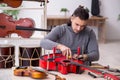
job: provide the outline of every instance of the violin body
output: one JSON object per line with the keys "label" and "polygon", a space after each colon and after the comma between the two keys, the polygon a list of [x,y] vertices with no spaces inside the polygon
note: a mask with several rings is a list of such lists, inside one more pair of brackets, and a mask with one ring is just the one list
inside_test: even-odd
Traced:
{"label": "violin body", "polygon": [[[22,26],[28,28],[34,28],[35,24],[34,20],[30,18],[21,18],[15,22],[15,26],[16,24],[15,28],[17,26]],[[27,38],[31,37],[34,32],[35,31],[30,31],[20,30],[16,30],[16,28],[14,32],[18,34],[18,35],[24,37],[22,38]]]}
{"label": "violin body", "polygon": [[47,77],[47,74],[45,72],[41,71],[38,71],[27,67],[25,68],[16,68],[14,71],[14,75],[17,76],[25,76],[30,77],[36,79],[43,79]]}
{"label": "violin body", "polygon": [[[7,36],[12,31],[12,29],[14,30],[15,28],[14,27],[15,25],[14,25],[14,21],[12,23],[11,20],[13,20],[13,18],[10,16],[3,13],[0,13],[0,31],[1,33],[0,33],[0,37],[4,37]],[[8,31],[8,30],[10,30]],[[9,31],[10,31],[10,32]]]}
{"label": "violin body", "polygon": [[[49,74],[53,75],[54,77],[55,75],[55,80],[66,80],[66,78],[63,78],[58,75],[54,74],[55,73],[50,73],[44,70],[42,70],[38,68],[34,67],[35,68],[30,67],[32,68],[28,67],[17,67],[14,71],[14,75],[17,76],[23,76],[30,77],[34,79],[45,79],[48,75]],[[47,75],[47,73],[48,73],[48,74]]]}
{"label": "violin body", "polygon": [[36,25],[35,24],[34,20],[33,20],[30,18],[21,18],[18,20],[14,20],[13,17],[3,13],[0,13],[0,30],[1,34],[0,32],[0,37],[3,37],[8,36],[13,33],[16,33],[20,36],[24,38],[29,38],[31,35],[32,37],[33,31],[28,31],[20,30],[16,30],[16,26],[22,26],[32,28]]}

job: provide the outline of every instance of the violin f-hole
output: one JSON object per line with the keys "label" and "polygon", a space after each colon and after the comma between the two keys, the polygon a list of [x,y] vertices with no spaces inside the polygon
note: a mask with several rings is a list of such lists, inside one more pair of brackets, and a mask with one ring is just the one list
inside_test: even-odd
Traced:
{"label": "violin f-hole", "polygon": [[2,29],[5,29],[7,27],[3,25],[0,25],[1,30]]}

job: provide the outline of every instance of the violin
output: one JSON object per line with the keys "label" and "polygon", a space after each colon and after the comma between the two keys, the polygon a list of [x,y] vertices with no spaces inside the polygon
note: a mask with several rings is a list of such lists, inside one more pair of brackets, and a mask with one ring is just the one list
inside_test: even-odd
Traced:
{"label": "violin", "polygon": [[18,7],[22,4],[22,0],[1,0],[0,3],[5,3],[9,6],[10,6],[14,8]]}
{"label": "violin", "polygon": [[[53,73],[50,73],[44,70],[42,70],[38,68],[34,68],[30,67],[32,68],[28,67],[22,67],[24,66],[15,68],[14,73],[15,76],[23,76],[30,77],[34,79],[45,79],[48,75],[49,74],[54,75],[55,76],[55,80],[66,80],[66,78],[62,78],[59,76]],[[48,74],[47,75],[47,73],[48,73]]]}
{"label": "violin", "polygon": [[35,23],[33,19],[29,18],[21,18],[18,20],[13,19],[13,17],[3,13],[0,13],[0,30],[1,34],[0,32],[0,37],[3,37],[8,36],[13,33],[17,33],[19,37],[20,36],[24,38],[29,38],[31,35],[32,37],[33,31],[26,31],[20,30],[16,30],[16,26],[22,26],[30,28],[33,28],[35,25]]}
{"label": "violin", "polygon": [[33,68],[25,67],[17,67],[14,71],[14,75],[17,76],[30,76],[31,78],[38,79],[43,79],[47,77],[47,74],[45,72],[32,69]]}

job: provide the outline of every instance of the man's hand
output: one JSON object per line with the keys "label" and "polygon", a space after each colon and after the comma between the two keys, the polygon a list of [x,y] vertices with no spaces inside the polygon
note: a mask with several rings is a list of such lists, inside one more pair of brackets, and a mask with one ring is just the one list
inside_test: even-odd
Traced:
{"label": "man's hand", "polygon": [[75,54],[73,55],[73,59],[77,59],[85,61],[88,59],[88,55],[86,54],[81,55]]}
{"label": "man's hand", "polygon": [[70,48],[64,45],[60,44],[58,44],[56,48],[60,50],[61,50],[62,54],[68,58],[71,58],[72,57],[72,53]]}

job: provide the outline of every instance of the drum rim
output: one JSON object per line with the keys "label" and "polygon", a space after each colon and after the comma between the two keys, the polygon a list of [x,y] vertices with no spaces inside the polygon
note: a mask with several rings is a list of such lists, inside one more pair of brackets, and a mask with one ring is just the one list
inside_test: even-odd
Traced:
{"label": "drum rim", "polygon": [[0,48],[12,47],[16,47],[14,45],[10,44],[0,44]]}
{"label": "drum rim", "polygon": [[34,44],[24,44],[26,45],[21,45],[18,47],[23,48],[41,48],[40,45]]}
{"label": "drum rim", "polygon": [[35,47],[30,46],[26,47],[28,46],[24,47],[19,46],[19,48],[40,48],[42,47],[33,46]]}

